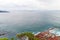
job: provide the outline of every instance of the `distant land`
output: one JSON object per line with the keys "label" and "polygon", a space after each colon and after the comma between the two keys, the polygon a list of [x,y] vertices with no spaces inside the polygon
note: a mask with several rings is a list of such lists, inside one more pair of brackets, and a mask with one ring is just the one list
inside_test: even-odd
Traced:
{"label": "distant land", "polygon": [[1,11],[0,9],[0,13],[6,13],[10,11]]}

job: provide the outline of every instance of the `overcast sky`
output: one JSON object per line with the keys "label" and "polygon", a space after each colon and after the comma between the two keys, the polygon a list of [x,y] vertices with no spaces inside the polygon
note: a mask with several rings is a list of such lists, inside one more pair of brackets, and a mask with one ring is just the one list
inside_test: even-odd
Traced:
{"label": "overcast sky", "polygon": [[[47,12],[45,13],[45,12],[42,14],[42,13],[37,13],[37,12],[24,12],[22,11],[23,12],[15,13],[15,11],[11,13],[7,13],[5,14],[5,13],[0,13],[0,28],[5,29],[6,27],[7,29],[10,28],[11,31],[11,26],[13,30],[13,28],[17,28],[17,27],[19,28],[20,26],[22,27],[21,25],[25,26],[24,25],[28,25],[30,22],[32,26],[32,24],[37,24],[37,22],[39,22],[43,24],[43,22],[40,22],[41,21],[43,20],[45,22],[45,19],[44,18],[46,18],[47,21],[51,22],[56,25],[58,24],[60,25],[60,12],[56,12],[54,11],[50,13],[49,11],[48,13]],[[0,10],[60,10],[60,0],[0,0]],[[15,27],[15,25],[19,25],[17,27]],[[13,25],[14,27],[12,27]],[[55,12],[55,13],[54,12]],[[47,13],[47,14],[46,13]]]}
{"label": "overcast sky", "polygon": [[4,9],[9,10],[60,10],[60,0],[0,0],[0,9],[2,10],[6,10]]}

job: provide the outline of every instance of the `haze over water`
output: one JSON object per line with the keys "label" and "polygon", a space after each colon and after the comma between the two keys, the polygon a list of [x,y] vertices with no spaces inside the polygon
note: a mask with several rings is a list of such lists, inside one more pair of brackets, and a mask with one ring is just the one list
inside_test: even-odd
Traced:
{"label": "haze over water", "polygon": [[55,27],[59,27],[60,29],[60,15],[59,17],[60,13],[60,12],[55,10],[50,11],[49,9],[49,11],[45,10],[47,11],[34,10],[24,10],[26,11],[23,10],[21,11],[12,11],[8,13],[0,13],[0,29],[3,30],[17,32],[28,32],[26,31],[33,32],[37,32],[47,30],[48,28]]}

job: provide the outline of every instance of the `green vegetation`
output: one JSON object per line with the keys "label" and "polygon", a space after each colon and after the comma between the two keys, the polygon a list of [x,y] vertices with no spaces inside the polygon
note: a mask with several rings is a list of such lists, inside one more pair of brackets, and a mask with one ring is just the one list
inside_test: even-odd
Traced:
{"label": "green vegetation", "polygon": [[17,34],[17,37],[21,39],[21,37],[26,36],[30,39],[28,40],[33,40],[34,34],[33,34],[30,32],[23,32],[25,33]]}
{"label": "green vegetation", "polygon": [[8,38],[0,38],[0,40],[8,40]]}
{"label": "green vegetation", "polygon": [[[0,40],[10,40],[7,38],[0,38]],[[14,38],[9,39],[12,40],[14,40]]]}
{"label": "green vegetation", "polygon": [[11,40],[14,40],[14,38],[11,38]]}
{"label": "green vegetation", "polygon": [[30,32],[25,32],[23,33],[15,35],[20,39],[25,36],[27,36],[29,40],[40,40],[37,38],[33,36],[35,35]]}
{"label": "green vegetation", "polygon": [[34,40],[41,40],[38,38],[34,37]]}
{"label": "green vegetation", "polygon": [[[31,33],[33,32],[24,32],[22,33],[16,34],[16,37],[20,39],[23,37],[28,37],[29,40],[41,40],[37,38],[34,36],[35,35]],[[0,40],[16,40],[13,38],[0,38]]]}
{"label": "green vegetation", "polygon": [[[33,34],[30,32],[23,32],[25,33],[20,33],[15,36],[20,39],[25,36],[27,36],[29,40],[40,40],[40,39],[35,37],[34,34]],[[13,38],[9,38],[11,39],[7,38],[0,38],[0,40],[16,40]],[[45,40],[44,38],[43,40]]]}

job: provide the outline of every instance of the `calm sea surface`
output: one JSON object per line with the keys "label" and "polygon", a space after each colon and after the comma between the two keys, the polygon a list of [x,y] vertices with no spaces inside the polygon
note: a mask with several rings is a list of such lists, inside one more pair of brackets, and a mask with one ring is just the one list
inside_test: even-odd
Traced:
{"label": "calm sea surface", "polygon": [[59,27],[60,29],[60,12],[58,10],[57,12],[53,11],[54,12],[50,11],[24,11],[20,12],[22,11],[18,12],[15,11],[15,12],[4,13],[0,13],[0,30],[5,30],[6,31],[19,33],[24,32],[39,32],[49,29],[47,28],[55,27]]}

